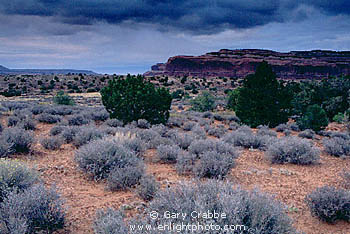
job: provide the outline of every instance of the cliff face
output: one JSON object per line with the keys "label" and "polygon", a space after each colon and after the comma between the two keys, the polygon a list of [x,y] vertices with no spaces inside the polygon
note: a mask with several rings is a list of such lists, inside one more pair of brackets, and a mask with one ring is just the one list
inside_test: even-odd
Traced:
{"label": "cliff face", "polygon": [[258,64],[263,61],[267,61],[272,67],[279,78],[290,79],[299,79],[322,78],[330,76],[337,76],[343,74],[350,75],[350,51],[340,51],[342,52],[320,50],[306,51],[292,51],[287,53],[283,53],[267,50],[250,49],[234,50],[223,49],[218,52],[213,52],[198,56],[177,56],[169,58],[166,63],[159,63],[153,66],[151,71],[145,73],[146,76],[166,75],[171,76],[183,75],[199,77],[214,77],[218,76],[231,77],[244,77],[249,74],[254,73]]}

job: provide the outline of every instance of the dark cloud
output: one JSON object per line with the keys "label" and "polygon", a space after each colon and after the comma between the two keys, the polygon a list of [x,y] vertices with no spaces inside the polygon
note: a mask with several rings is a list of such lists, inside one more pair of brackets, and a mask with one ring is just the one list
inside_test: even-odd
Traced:
{"label": "dark cloud", "polygon": [[43,0],[13,0],[9,1],[0,1],[0,13],[10,15],[23,15],[46,16],[53,17],[65,24],[74,25],[90,25],[100,21],[112,24],[135,23],[144,23],[156,25],[161,30],[171,30],[175,29],[190,32],[196,34],[210,34],[229,29],[244,29],[267,24],[273,22],[285,22],[301,15],[305,18],[308,16],[299,8],[304,7],[312,7],[330,15],[345,14],[350,14],[350,1],[346,0],[265,0],[258,1],[254,0],[152,0]]}

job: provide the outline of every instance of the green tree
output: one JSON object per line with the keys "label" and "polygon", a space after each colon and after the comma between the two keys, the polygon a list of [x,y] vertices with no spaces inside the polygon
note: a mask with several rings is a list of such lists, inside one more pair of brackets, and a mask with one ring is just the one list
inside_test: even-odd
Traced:
{"label": "green tree", "polygon": [[53,101],[55,104],[64,105],[75,105],[75,104],[74,100],[68,95],[66,93],[65,95],[63,91],[59,91],[53,99]]}
{"label": "green tree", "polygon": [[278,81],[275,74],[272,70],[271,66],[266,62],[262,62],[257,68],[255,74],[248,75],[243,81],[243,85],[239,90],[236,107],[236,115],[240,118],[242,122],[253,127],[257,127],[259,125],[266,125],[273,127],[288,120],[290,109],[290,105],[293,95],[288,88]]}
{"label": "green tree", "polygon": [[306,113],[297,120],[297,123],[301,130],[307,129],[311,129],[315,131],[319,131],[328,125],[328,120],[327,116],[326,111],[316,104],[309,106],[306,111]]}
{"label": "green tree", "polygon": [[238,100],[240,89],[241,88],[237,88],[233,90],[229,92],[228,91],[227,104],[227,108],[232,110],[235,111],[237,107]]}
{"label": "green tree", "polygon": [[191,108],[192,110],[201,112],[210,111],[214,109],[215,107],[215,99],[213,95],[212,95],[207,91],[203,91],[202,94],[200,94],[195,98],[191,100],[191,104],[192,106]]}
{"label": "green tree", "polygon": [[162,88],[157,88],[151,83],[145,80],[143,76],[140,75],[136,76],[131,76],[129,73],[126,78],[119,77],[109,81],[107,86],[100,90],[103,104],[109,113],[111,118],[116,118],[121,120],[125,123],[140,119],[145,119],[152,124],[162,123],[166,123],[169,117],[169,112],[171,105],[172,98],[168,89]]}

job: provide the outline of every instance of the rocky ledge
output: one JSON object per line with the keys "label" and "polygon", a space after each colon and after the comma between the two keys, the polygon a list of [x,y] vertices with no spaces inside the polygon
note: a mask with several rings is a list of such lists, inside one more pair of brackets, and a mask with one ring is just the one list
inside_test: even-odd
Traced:
{"label": "rocky ledge", "polygon": [[263,61],[267,61],[271,66],[279,78],[288,79],[318,79],[331,76],[350,75],[350,51],[335,51],[323,50],[301,51],[292,51],[287,53],[277,52],[269,50],[251,49],[245,49],[233,50],[223,49],[217,52],[212,52],[199,56],[176,56],[169,58],[166,63],[159,63],[153,66],[150,71],[146,72],[144,76],[156,76],[160,75],[175,76],[210,77],[236,77],[240,78],[255,72],[257,65]]}

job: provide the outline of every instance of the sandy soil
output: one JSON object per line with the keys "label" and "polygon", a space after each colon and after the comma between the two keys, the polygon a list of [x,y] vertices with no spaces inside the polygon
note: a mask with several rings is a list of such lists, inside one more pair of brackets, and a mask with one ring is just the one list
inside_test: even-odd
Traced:
{"label": "sandy soil", "polygon": [[[240,184],[244,188],[250,189],[257,188],[273,195],[279,200],[285,203],[290,208],[288,213],[292,218],[297,229],[308,234],[343,234],[350,233],[350,223],[338,222],[334,225],[330,225],[312,217],[304,201],[306,195],[319,186],[328,185],[340,186],[341,179],[338,174],[344,169],[350,170],[350,165],[348,160],[332,157],[322,153],[320,164],[311,166],[289,165],[274,165],[265,160],[263,152],[254,150],[242,150],[241,156],[237,160],[236,165],[228,179],[234,183]],[[30,165],[37,168],[41,173],[43,179],[47,185],[55,185],[67,203],[67,227],[57,233],[76,233],[87,234],[92,233],[92,224],[97,209],[110,207],[119,208],[128,204],[135,213],[138,206],[142,205],[142,201],[137,196],[134,191],[112,192],[106,190],[104,182],[95,182],[79,171],[74,160],[74,154],[75,148],[71,145],[64,145],[60,150],[52,151],[46,150],[37,143],[31,156],[15,156],[23,159]],[[153,163],[152,158],[155,152],[154,150],[148,150],[145,155],[148,173],[152,173],[163,186],[170,186],[177,181],[191,178],[180,176],[176,173],[173,165]],[[35,132],[37,139],[48,135],[51,125],[43,124],[38,124],[38,128]]]}

